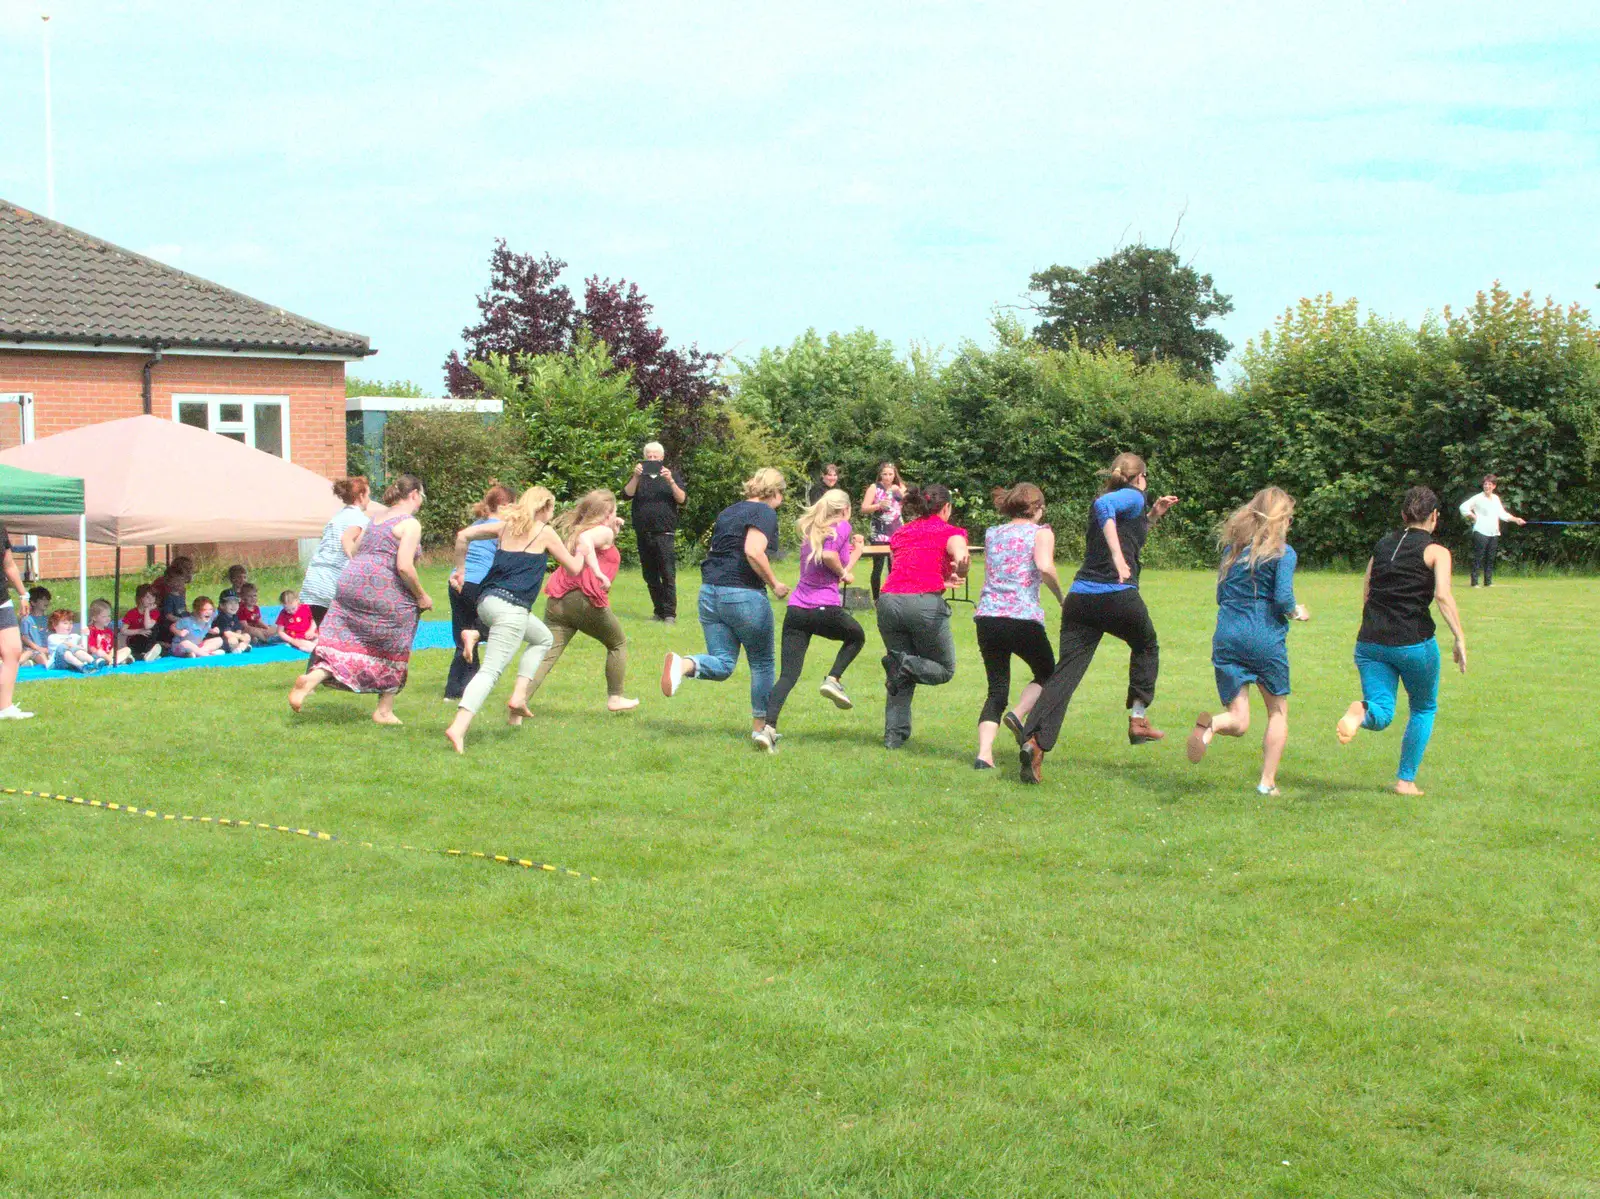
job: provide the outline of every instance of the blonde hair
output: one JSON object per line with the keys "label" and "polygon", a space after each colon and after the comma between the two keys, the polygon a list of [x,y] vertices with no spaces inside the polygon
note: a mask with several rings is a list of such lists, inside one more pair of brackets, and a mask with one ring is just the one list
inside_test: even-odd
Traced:
{"label": "blonde hair", "polygon": [[544,486],[533,486],[524,491],[514,503],[505,505],[498,510],[497,516],[501,523],[503,533],[517,539],[526,538],[532,534],[536,525],[547,520],[554,508],[555,496]]}
{"label": "blonde hair", "polygon": [[802,540],[809,546],[811,561],[819,560],[829,532],[851,513],[851,502],[847,493],[841,489],[836,488],[826,491],[815,503],[804,509],[797,522],[797,527]]}
{"label": "blonde hair", "polygon": [[761,501],[776,495],[782,495],[786,488],[783,473],[774,468],[762,468],[744,483],[744,493],[747,500]]}
{"label": "blonde hair", "polygon": [[1140,455],[1129,452],[1122,452],[1115,457],[1109,469],[1099,472],[1105,481],[1104,491],[1108,492],[1131,486],[1138,477],[1147,473],[1147,464]]}
{"label": "blonde hair", "polygon": [[610,489],[593,489],[579,498],[573,506],[561,514],[554,522],[554,526],[570,549],[575,547],[576,540],[582,533],[607,521],[616,510],[617,502],[615,494]]}
{"label": "blonde hair", "polygon": [[1234,511],[1221,525],[1217,538],[1222,554],[1219,577],[1224,576],[1239,561],[1247,559],[1252,571],[1261,563],[1282,558],[1287,542],[1287,535],[1295,509],[1295,501],[1286,491],[1274,486],[1259,490],[1249,502]]}

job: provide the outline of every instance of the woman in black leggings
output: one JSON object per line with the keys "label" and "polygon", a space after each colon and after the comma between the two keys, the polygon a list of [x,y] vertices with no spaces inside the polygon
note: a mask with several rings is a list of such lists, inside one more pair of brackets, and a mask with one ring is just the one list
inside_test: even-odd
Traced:
{"label": "woman in black leggings", "polygon": [[1054,747],[1068,705],[1106,632],[1129,644],[1128,734],[1131,745],[1161,740],[1165,734],[1150,725],[1145,709],[1153,702],[1159,664],[1159,648],[1155,629],[1138,589],[1141,551],[1151,526],[1179,501],[1177,496],[1163,496],[1146,509],[1146,462],[1136,454],[1122,453],[1105,474],[1105,490],[1092,504],[1087,524],[1085,557],[1063,605],[1058,662],[1026,722],[1006,722],[1018,735],[1022,782],[1035,784],[1041,782],[1043,755]]}
{"label": "woman in black leggings", "polygon": [[865,633],[860,624],[843,608],[840,585],[853,582],[852,570],[863,552],[865,538],[853,534],[849,523],[850,499],[844,491],[833,488],[803,512],[797,524],[803,542],[799,582],[789,596],[782,632],[780,674],[767,703],[766,725],[756,737],[770,753],[776,744],[778,718],[789,693],[799,680],[812,636],[842,642],[830,671],[819,692],[842,710],[854,706],[842,686],[842,676],[864,646]]}

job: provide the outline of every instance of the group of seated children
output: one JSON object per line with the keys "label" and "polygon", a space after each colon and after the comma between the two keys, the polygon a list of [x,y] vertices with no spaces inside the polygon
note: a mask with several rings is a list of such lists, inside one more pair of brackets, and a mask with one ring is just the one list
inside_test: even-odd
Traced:
{"label": "group of seated children", "polygon": [[264,621],[255,584],[249,582],[245,566],[233,565],[227,573],[228,585],[215,604],[208,596],[196,596],[191,610],[186,593],[194,573],[191,559],[175,557],[160,580],[137,587],[134,606],[125,616],[119,630],[113,627],[111,603],[97,598],[88,607],[88,627],[79,632],[76,614],[68,609],[50,610],[51,592],[41,585],[30,588],[28,614],[19,622],[23,646],[23,663],[85,673],[138,660],[149,662],[165,654],[185,658],[248,652],[253,646],[283,643],[307,653],[315,646],[318,631],[310,609],[292,589],[280,593],[281,611],[271,626]]}

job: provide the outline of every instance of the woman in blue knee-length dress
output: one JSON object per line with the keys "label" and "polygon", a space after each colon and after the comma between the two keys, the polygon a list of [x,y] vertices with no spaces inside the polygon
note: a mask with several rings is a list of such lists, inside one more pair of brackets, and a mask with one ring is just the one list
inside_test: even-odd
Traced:
{"label": "woman in blue knee-length dress", "polygon": [[1219,611],[1213,643],[1213,662],[1219,697],[1226,710],[1216,715],[1201,713],[1188,739],[1188,758],[1198,764],[1215,735],[1241,736],[1249,730],[1249,684],[1256,684],[1268,712],[1258,793],[1276,796],[1276,773],[1287,741],[1287,711],[1290,682],[1286,635],[1289,619],[1308,620],[1305,608],[1294,601],[1293,574],[1298,556],[1286,540],[1294,509],[1294,499],[1276,486],[1259,490],[1252,500],[1229,516],[1218,537],[1222,555],[1217,592]]}

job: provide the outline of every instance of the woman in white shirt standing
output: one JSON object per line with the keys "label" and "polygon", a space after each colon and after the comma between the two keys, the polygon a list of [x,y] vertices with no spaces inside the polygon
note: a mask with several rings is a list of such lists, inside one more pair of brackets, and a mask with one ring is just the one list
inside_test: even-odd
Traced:
{"label": "woman in white shirt standing", "polygon": [[1471,586],[1478,587],[1481,572],[1484,587],[1491,586],[1501,521],[1508,521],[1519,526],[1525,525],[1526,521],[1508,512],[1497,493],[1497,476],[1490,474],[1484,478],[1481,492],[1470,497],[1459,507],[1462,516],[1472,522],[1472,553],[1470,562]]}

